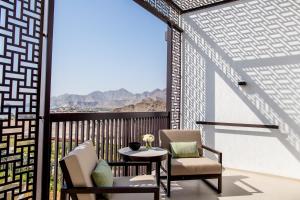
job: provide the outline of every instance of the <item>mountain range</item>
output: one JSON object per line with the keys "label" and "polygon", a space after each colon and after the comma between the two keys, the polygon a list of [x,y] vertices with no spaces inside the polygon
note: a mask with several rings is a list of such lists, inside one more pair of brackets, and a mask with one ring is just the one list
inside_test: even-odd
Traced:
{"label": "mountain range", "polygon": [[[152,91],[147,91],[140,93],[133,93],[123,88],[117,90],[103,91],[95,91],[90,93],[86,95],[70,94],[64,94],[59,96],[55,96],[51,98],[51,110],[55,112],[56,111],[111,111],[134,110],[135,105],[138,104],[139,108],[138,110],[148,110],[149,107],[153,111],[152,103],[156,107],[164,107],[166,100],[166,89],[156,89]],[[144,109],[142,109],[144,103],[145,104]]]}

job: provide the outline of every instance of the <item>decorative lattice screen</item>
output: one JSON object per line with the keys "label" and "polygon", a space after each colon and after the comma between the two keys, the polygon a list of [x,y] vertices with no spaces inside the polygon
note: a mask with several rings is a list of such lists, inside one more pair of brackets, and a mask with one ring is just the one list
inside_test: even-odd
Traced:
{"label": "decorative lattice screen", "polygon": [[171,39],[172,43],[171,48],[171,60],[170,62],[171,66],[169,66],[171,69],[170,76],[169,78],[171,82],[170,87],[172,88],[168,88],[171,90],[169,96],[170,100],[171,120],[171,128],[174,129],[178,129],[180,128],[180,124],[181,102],[181,32],[173,28],[169,31],[171,31]]}
{"label": "decorative lattice screen", "polygon": [[179,6],[182,10],[187,10],[196,8],[206,6],[217,3],[221,2],[225,2],[227,0],[173,0],[173,2]]}
{"label": "decorative lattice screen", "polygon": [[0,3],[0,199],[35,199],[36,167],[37,154],[38,122],[37,117],[39,109],[39,98],[40,64],[41,37],[43,8],[43,4],[42,0],[1,0]]}
{"label": "decorative lattice screen", "polygon": [[181,24],[180,17],[181,12],[177,7],[165,0],[134,0],[138,3],[151,12],[156,15],[162,15],[167,19],[165,19],[170,26],[168,31],[169,31],[168,38],[169,42],[168,65],[168,91],[167,95],[168,101],[168,109],[171,113],[171,128],[179,130],[180,126],[181,89],[181,35],[182,31],[180,27],[180,22]]}
{"label": "decorative lattice screen", "polygon": [[136,0],[138,3],[143,2],[150,5],[152,7],[159,13],[165,16],[170,21],[177,25],[181,24],[180,23],[180,10],[179,10],[175,7],[171,6],[166,0]]}

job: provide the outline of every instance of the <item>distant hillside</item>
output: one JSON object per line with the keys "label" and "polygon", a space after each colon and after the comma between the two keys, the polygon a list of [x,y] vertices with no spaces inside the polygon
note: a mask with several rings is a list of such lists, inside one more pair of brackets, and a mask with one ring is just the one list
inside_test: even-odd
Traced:
{"label": "distant hillside", "polygon": [[113,112],[162,112],[166,111],[166,102],[159,100],[154,100],[150,98],[149,99],[145,99],[138,103],[129,105],[119,108],[114,109]]}
{"label": "distant hillside", "polygon": [[124,107],[130,105],[134,105],[147,99],[149,101],[153,100],[153,102],[166,102],[166,90],[157,89],[150,92],[147,91],[142,93],[132,93],[123,88],[121,89],[102,92],[103,91],[96,91],[86,95],[66,94],[51,98],[51,110],[54,112],[92,111],[97,112],[108,111],[112,111],[115,109]]}

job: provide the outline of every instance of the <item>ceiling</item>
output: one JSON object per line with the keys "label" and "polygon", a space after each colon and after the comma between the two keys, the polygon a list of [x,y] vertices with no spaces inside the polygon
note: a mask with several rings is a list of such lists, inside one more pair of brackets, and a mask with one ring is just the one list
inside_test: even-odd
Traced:
{"label": "ceiling", "polygon": [[203,7],[206,7],[218,4],[220,4],[232,1],[233,0],[172,0],[181,10],[186,11],[196,9]]}

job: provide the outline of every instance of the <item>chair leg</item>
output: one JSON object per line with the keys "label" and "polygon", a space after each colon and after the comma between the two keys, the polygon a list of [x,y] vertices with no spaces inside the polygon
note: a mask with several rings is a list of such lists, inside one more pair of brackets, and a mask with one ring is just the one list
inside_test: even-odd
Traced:
{"label": "chair leg", "polygon": [[167,197],[170,197],[171,193],[171,181],[169,175],[167,178]]}
{"label": "chair leg", "polygon": [[60,199],[62,200],[66,200],[66,193],[62,190],[61,189],[60,195]]}
{"label": "chair leg", "polygon": [[222,193],[222,173],[218,178],[218,192],[219,194]]}
{"label": "chair leg", "polygon": [[154,193],[154,200],[159,200],[160,198],[160,188],[158,188]]}
{"label": "chair leg", "polygon": [[222,181],[221,183],[222,178],[221,176],[217,176],[216,178],[218,183],[217,182],[217,186],[216,186],[212,183],[206,179],[202,179],[203,182],[217,193],[219,193],[217,194],[221,193],[222,187]]}
{"label": "chair leg", "polygon": [[167,197],[170,197],[171,195],[171,176],[172,178],[171,173],[172,175],[171,170],[171,155],[168,154],[167,165]]}

